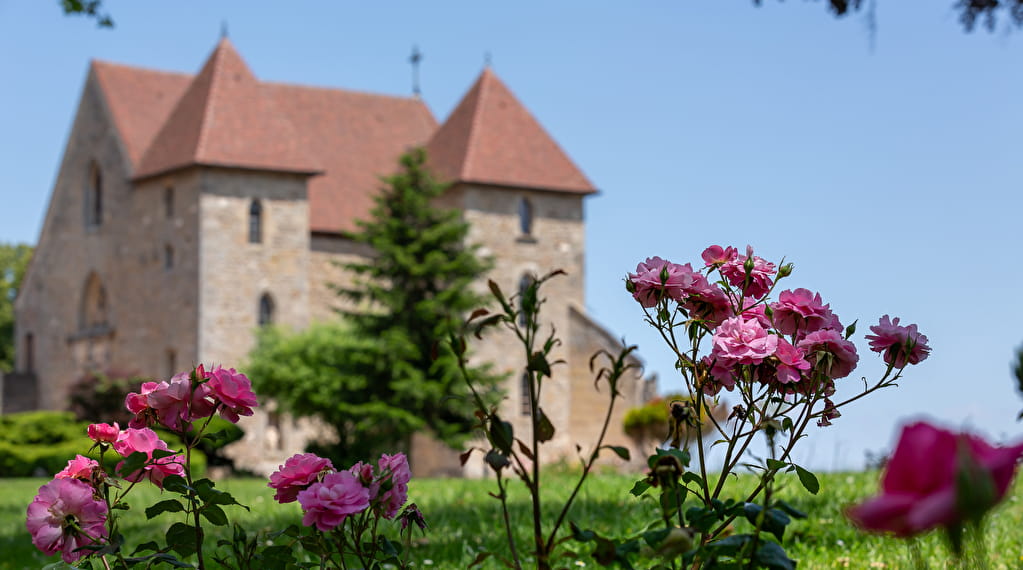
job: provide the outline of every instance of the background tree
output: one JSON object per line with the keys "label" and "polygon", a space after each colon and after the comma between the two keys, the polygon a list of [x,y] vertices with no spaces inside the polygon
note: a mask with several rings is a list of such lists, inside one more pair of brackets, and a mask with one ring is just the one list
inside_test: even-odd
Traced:
{"label": "background tree", "polygon": [[24,244],[0,244],[0,372],[10,372],[14,366],[14,324],[13,303],[16,296],[33,250],[31,246]]}
{"label": "background tree", "polygon": [[[983,23],[990,32],[994,30],[999,17],[1008,17],[1010,22],[1018,27],[1023,24],[1023,0],[956,0],[952,5],[953,9],[959,14],[959,19],[966,31],[973,31],[978,21]],[[865,4],[872,10],[877,0],[827,0],[828,7],[835,15],[840,17],[860,10]],[[753,0],[754,4],[761,5],[763,0]]]}
{"label": "background tree", "polygon": [[[472,288],[489,266],[477,256],[476,247],[465,245],[469,227],[458,211],[438,209],[432,203],[445,189],[424,169],[425,153],[419,148],[400,158],[401,172],[386,179],[368,219],[351,238],[372,250],[372,257],[343,266],[354,276],[354,287],[335,289],[357,309],[340,311],[344,324],[315,325],[295,336],[273,330],[263,333],[247,371],[261,392],[275,398],[287,410],[298,415],[313,415],[335,427],[340,438],[335,457],[349,461],[396,449],[408,450],[412,434],[425,429],[452,446],[461,442],[470,431],[474,420],[465,382],[459,373],[455,356],[440,341],[460,325],[465,315],[484,301]],[[492,388],[498,380],[482,366],[471,371],[476,381]]]}

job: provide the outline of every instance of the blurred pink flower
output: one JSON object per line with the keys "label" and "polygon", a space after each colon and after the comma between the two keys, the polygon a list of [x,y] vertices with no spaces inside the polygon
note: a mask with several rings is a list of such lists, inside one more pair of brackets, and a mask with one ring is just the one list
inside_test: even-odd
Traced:
{"label": "blurred pink flower", "polygon": [[[888,533],[901,537],[910,537],[937,527],[947,527],[978,519],[1004,497],[1014,476],[1017,462],[1023,451],[1023,443],[1008,447],[995,447],[976,436],[949,431],[921,422],[905,426],[893,455],[887,464],[882,478],[880,495],[846,510],[846,515],[857,525],[866,530]],[[970,512],[963,512],[964,505]]]}
{"label": "blurred pink flower", "polygon": [[116,422],[113,424],[90,424],[87,431],[89,438],[96,442],[113,443],[117,438],[120,432],[119,424]]}
{"label": "blurred pink flower", "polygon": [[[153,459],[154,450],[169,451],[167,444],[161,440],[153,430],[148,428],[138,429],[130,428],[123,431],[114,443],[114,450],[123,457],[127,457],[136,452],[145,453],[150,460],[142,469],[129,474],[123,475],[126,480],[136,482],[146,477],[158,487],[163,488],[163,481],[167,475],[184,475],[184,457],[179,454]],[[120,462],[117,466],[119,472],[124,462]]]}
{"label": "blurred pink flower", "polygon": [[106,523],[107,508],[104,502],[94,498],[94,492],[92,486],[76,479],[56,479],[42,486],[27,510],[26,526],[32,537],[33,544],[47,556],[61,551],[64,562],[72,563],[89,552],[77,550],[83,546],[96,542],[104,542],[107,536]]}
{"label": "blurred pink flower", "polygon": [[927,344],[927,337],[919,333],[916,324],[905,326],[899,326],[899,318],[890,319],[889,315],[884,315],[876,326],[871,326],[870,330],[875,334],[864,337],[870,342],[870,349],[875,352],[884,353],[883,360],[896,368],[903,368],[908,364],[917,364],[928,357],[931,349]]}
{"label": "blurred pink flower", "polygon": [[843,328],[837,317],[832,312],[829,305],[824,304],[819,293],[814,293],[807,289],[798,288],[794,290],[785,290],[779,294],[777,302],[770,304],[774,314],[774,324],[778,331],[786,335],[792,335],[799,332],[798,338],[802,338],[808,333],[823,329],[834,329],[839,330]]}
{"label": "blurred pink flower", "polygon": [[769,333],[755,318],[745,319],[739,315],[726,320],[718,327],[713,336],[713,349],[711,357],[716,359],[726,366],[731,366],[737,364],[758,364],[775,353],[777,346],[778,337]]}
{"label": "blurred pink flower", "polygon": [[816,367],[819,363],[816,352],[825,351],[832,355],[830,369],[823,371],[831,378],[840,378],[848,376],[856,367],[858,360],[855,345],[842,337],[839,331],[832,329],[822,329],[808,334],[804,339],[797,343],[797,347],[803,351],[806,356],[806,360]]}
{"label": "blurred pink flower", "polygon": [[394,455],[383,454],[378,463],[380,471],[380,501],[383,511],[383,516],[388,519],[393,519],[407,500],[408,486],[411,476],[409,465],[406,456],[400,452]]}
{"label": "blurred pink flower", "polygon": [[331,461],[311,453],[293,455],[270,476],[269,487],[276,489],[274,499],[282,504],[296,501],[298,494],[316,481],[321,473],[328,470],[334,470]]}
{"label": "blurred pink flower", "polygon": [[87,481],[91,479],[94,472],[99,466],[95,460],[81,455],[76,455],[75,459],[69,460],[67,466],[61,471],[56,474],[54,478],[59,479],[72,478],[81,479]]}
{"label": "blurred pink flower", "polygon": [[298,494],[297,499],[305,513],[302,520],[305,526],[314,526],[321,531],[329,531],[342,524],[348,516],[364,511],[369,505],[369,490],[363,486],[356,476],[346,471],[328,473],[321,482],[316,482]]}
{"label": "blurred pink flower", "polygon": [[746,256],[740,255],[723,264],[720,269],[721,274],[726,277],[732,286],[742,288],[745,282],[746,276],[745,263],[747,259],[752,259],[753,265],[750,275],[750,283],[743,291],[743,296],[753,297],[757,299],[764,297],[770,290],[773,283],[771,276],[776,273],[775,265],[758,256],[754,256],[752,246],[747,246]]}
{"label": "blurred pink flower", "polygon": [[243,374],[238,372],[233,368],[226,369],[218,366],[210,372],[210,378],[205,384],[209,389],[214,402],[221,405],[220,413],[223,418],[234,423],[238,422],[240,415],[249,416],[253,414],[252,408],[258,406],[255,394],[252,390],[250,380]]}
{"label": "blurred pink flower", "polygon": [[704,275],[697,273],[692,283],[686,291],[686,296],[683,303],[683,307],[690,312],[691,316],[704,320],[708,326],[712,329],[718,326],[726,319],[733,316],[734,312],[728,297],[720,287],[709,282]]}

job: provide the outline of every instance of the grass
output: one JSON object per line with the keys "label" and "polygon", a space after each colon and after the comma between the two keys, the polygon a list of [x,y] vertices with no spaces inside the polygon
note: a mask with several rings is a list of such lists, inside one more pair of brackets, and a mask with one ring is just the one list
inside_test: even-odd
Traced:
{"label": "grass", "polygon": [[[902,541],[859,533],[846,522],[841,513],[842,507],[877,492],[877,472],[821,475],[822,492],[815,496],[807,494],[795,480],[783,481],[779,496],[797,508],[810,513],[810,519],[791,523],[783,544],[791,557],[798,560],[800,568],[911,568],[908,549]],[[415,557],[422,566],[444,569],[467,567],[481,551],[506,553],[498,503],[486,494],[494,489],[492,480],[414,480],[410,486],[410,498],[420,506],[430,526],[428,534],[415,545]],[[622,536],[641,531],[654,521],[656,509],[652,501],[633,498],[628,492],[637,477],[605,474],[591,479],[569,517],[581,527],[593,529],[603,535]],[[37,569],[57,559],[42,556],[31,543],[24,525],[25,508],[45,479],[0,479],[0,570]],[[301,519],[297,504],[276,505],[264,480],[232,479],[217,484],[251,507],[250,513],[237,508],[227,514],[250,530],[276,530]],[[988,546],[993,568],[1023,568],[1023,542],[1019,538],[1023,522],[1023,485],[1017,484],[1006,500],[988,519]],[[156,521],[145,521],[138,506],[126,518],[124,528],[130,546],[155,538],[175,520],[166,514]],[[520,551],[528,550],[529,524],[526,493],[517,487],[512,497]],[[946,568],[946,553],[941,535],[933,533],[918,540],[921,551],[932,568]],[[564,543],[564,568],[598,567],[588,555],[593,544]],[[553,507],[554,498],[566,495],[573,480],[563,474],[547,480],[548,506]],[[159,498],[159,490],[143,487],[132,505],[150,504]],[[735,484],[744,488],[753,480],[741,478]],[[501,568],[492,559],[481,568]]]}

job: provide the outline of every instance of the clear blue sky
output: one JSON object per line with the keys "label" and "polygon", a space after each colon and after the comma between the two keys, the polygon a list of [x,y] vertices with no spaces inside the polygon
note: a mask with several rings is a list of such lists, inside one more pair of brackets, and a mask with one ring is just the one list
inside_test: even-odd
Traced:
{"label": "clear blue sky", "polygon": [[[847,408],[843,418],[805,442],[800,460],[817,467],[859,467],[867,450],[889,449],[901,421],[924,415],[998,439],[1018,439],[1023,427],[1013,420],[1023,401],[1015,394],[1009,368],[1014,349],[1023,342],[1021,185],[1023,31],[965,34],[948,0],[876,0],[876,35],[872,36],[862,15],[836,21],[821,3],[765,0],[759,9],[749,0],[623,3],[585,1],[492,3],[372,2],[108,2],[117,28],[102,30],[86,19],[62,17],[55,1],[0,0],[0,133],[0,241],[35,242],[90,58],[195,73],[213,47],[226,20],[234,44],[259,78],[395,94],[410,93],[409,52],[416,43],[425,55],[421,68],[424,99],[442,120],[476,77],[488,52],[495,70],[602,191],[588,202],[587,307],[595,319],[636,344],[665,391],[678,388],[669,356],[641,321],[639,308],[623,290],[623,276],[644,258],[654,254],[680,262],[695,261],[706,244],[754,245],[765,258],[787,257],[797,267],[787,286],[818,289],[845,323],[860,318],[860,332],[886,312],[918,324],[933,346],[933,356],[908,374],[902,386]],[[873,379],[882,370],[860,335],[861,374]],[[840,395],[854,394],[858,379],[841,381]]]}

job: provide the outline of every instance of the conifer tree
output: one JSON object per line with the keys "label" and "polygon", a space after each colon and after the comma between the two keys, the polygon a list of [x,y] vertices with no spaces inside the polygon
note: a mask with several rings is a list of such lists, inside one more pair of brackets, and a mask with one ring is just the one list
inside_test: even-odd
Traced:
{"label": "conifer tree", "polygon": [[[385,180],[368,220],[361,221],[352,238],[372,252],[369,257],[343,266],[354,277],[352,287],[334,287],[353,309],[339,311],[344,321],[329,334],[323,326],[314,326],[296,337],[286,338],[278,331],[267,331],[253,355],[249,371],[258,389],[276,398],[285,408],[299,415],[315,415],[336,428],[341,441],[331,455],[350,462],[381,452],[407,451],[413,433],[426,430],[448,444],[457,444],[469,434],[474,423],[473,408],[456,360],[444,340],[483,299],[471,289],[489,267],[466,241],[469,227],[457,211],[438,208],[432,202],[446,189],[425,170],[425,152],[418,148],[400,158],[401,171]],[[470,370],[475,382],[495,387],[497,380],[484,366]],[[319,453],[329,453],[329,448],[319,448]]]}

